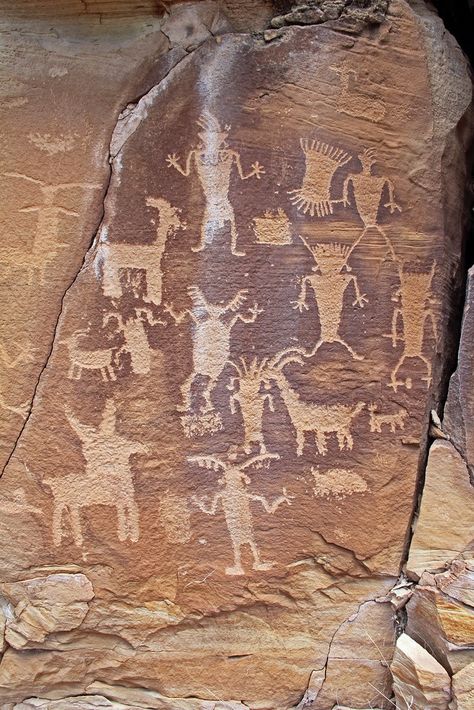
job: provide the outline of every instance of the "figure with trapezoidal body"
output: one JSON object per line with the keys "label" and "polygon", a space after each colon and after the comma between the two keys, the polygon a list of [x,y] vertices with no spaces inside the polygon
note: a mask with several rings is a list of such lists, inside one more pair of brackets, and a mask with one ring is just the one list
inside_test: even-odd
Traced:
{"label": "figure with trapezoidal body", "polygon": [[349,286],[353,285],[356,297],[351,305],[363,307],[367,300],[366,296],[360,292],[357,277],[348,273],[352,270],[347,263],[352,249],[337,243],[324,244],[320,243],[312,247],[300,236],[303,242],[312,255],[315,263],[313,267],[313,274],[303,277],[298,299],[293,305],[293,309],[298,309],[300,313],[304,310],[308,310],[307,297],[307,290],[309,286],[313,291],[318,310],[321,330],[319,339],[312,352],[307,356],[312,357],[324,343],[338,343],[345,347],[354,359],[362,360],[363,356],[356,353],[350,345],[340,336],[339,331],[342,316],[344,295]]}
{"label": "figure with trapezoidal body", "polygon": [[380,177],[373,174],[372,168],[377,162],[374,148],[369,148],[358,156],[363,172],[350,174],[346,179],[343,186],[343,203],[345,207],[350,206],[349,193],[349,185],[353,188],[356,209],[364,225],[363,232],[353,245],[352,250],[358,245],[369,229],[373,228],[379,232],[387,244],[391,256],[395,261],[395,254],[391,243],[384,230],[378,223],[378,215],[384,190],[387,187],[389,199],[383,206],[393,214],[402,210],[395,201],[394,186],[391,180],[384,176]]}
{"label": "figure with trapezoidal body", "polygon": [[206,203],[201,232],[201,239],[198,246],[192,247],[193,251],[198,252],[213,243],[216,232],[228,223],[231,233],[231,251],[233,255],[242,256],[246,253],[237,249],[237,231],[234,210],[229,199],[230,180],[233,166],[237,169],[237,173],[242,181],[255,176],[258,180],[265,171],[257,161],[252,164],[250,173],[245,174],[242,167],[240,154],[236,151],[229,148],[226,140],[231,126],[226,126],[224,131],[215,117],[210,112],[204,111],[196,122],[201,129],[198,135],[200,141],[199,145],[188,153],[184,169],[180,164],[177,154],[168,155],[167,160],[168,167],[173,167],[183,176],[188,177],[194,167],[203,190]]}
{"label": "figure with trapezoidal body", "polygon": [[99,426],[86,425],[75,416],[69,407],[65,407],[66,418],[81,442],[82,453],[86,461],[86,467],[83,475],[76,473],[49,478],[42,481],[51,489],[54,500],[53,522],[52,524],[54,545],[59,546],[64,536],[63,517],[68,514],[75,544],[79,546],[83,545],[83,539],[80,515],[82,508],[98,505],[116,507],[118,522],[117,536],[121,542],[128,540],[136,543],[139,538],[139,511],[135,501],[133,479],[129,460],[132,455],[148,453],[148,448],[142,444],[128,439],[116,431],[116,409],[113,399],[109,399],[106,403]]}
{"label": "figure with trapezoidal body", "polygon": [[193,322],[193,370],[181,387],[183,402],[182,406],[178,406],[176,410],[185,412],[191,409],[192,400],[191,395],[192,387],[195,380],[199,375],[207,377],[208,382],[202,394],[205,402],[204,412],[208,412],[213,409],[211,396],[221,374],[229,359],[230,353],[230,340],[233,327],[240,321],[246,324],[254,323],[261,311],[256,302],[248,311],[248,316],[239,311],[247,299],[246,290],[240,290],[233,298],[226,302],[215,304],[211,303],[197,286],[189,286],[188,291],[192,301],[192,309],[186,309],[180,313],[176,313],[170,305],[165,306],[165,310],[171,315],[178,326],[187,315]]}
{"label": "figure with trapezoidal body", "polygon": [[188,458],[189,463],[196,463],[201,467],[222,472],[222,477],[217,480],[222,490],[216,493],[210,502],[203,498],[193,496],[192,500],[203,513],[215,516],[221,504],[230,537],[234,556],[234,565],[224,569],[227,575],[244,575],[245,571],[242,565],[242,548],[246,546],[250,548],[253,558],[253,569],[257,571],[265,571],[271,569],[275,563],[262,561],[255,539],[253,525],[253,520],[249,502],[254,501],[260,503],[266,512],[272,514],[284,503],[291,505],[291,500],[284,487],[281,495],[275,498],[271,504],[265,497],[247,492],[247,487],[251,480],[244,471],[254,466],[261,467],[268,464],[270,460],[280,459],[279,455],[267,453],[254,456],[240,463],[234,460],[235,456],[229,456],[229,461],[224,461],[214,456],[193,456]]}
{"label": "figure with trapezoidal body", "polygon": [[[425,364],[427,371],[426,377],[421,378],[430,386],[432,377],[432,364],[423,352],[426,322],[430,322],[435,342],[437,338],[437,329],[435,315],[432,306],[437,303],[431,292],[431,286],[437,262],[433,262],[431,269],[427,272],[416,264],[399,267],[400,286],[396,291],[392,299],[398,305],[393,314],[392,321],[392,332],[384,336],[392,339],[392,347],[397,348],[397,342],[403,342],[403,351],[391,375],[390,387],[396,392],[398,387],[403,385],[410,390],[412,386],[412,379],[408,376],[405,381],[397,379],[399,371],[406,359],[413,358],[419,359]],[[402,325],[402,332],[398,334],[398,326],[400,320]]]}

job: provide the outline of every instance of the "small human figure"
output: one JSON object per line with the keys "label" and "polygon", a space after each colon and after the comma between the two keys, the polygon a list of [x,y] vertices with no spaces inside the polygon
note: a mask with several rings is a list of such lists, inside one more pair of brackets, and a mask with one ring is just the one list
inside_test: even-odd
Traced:
{"label": "small human figure", "polygon": [[204,111],[196,123],[202,130],[197,134],[201,142],[188,153],[184,168],[181,167],[178,156],[174,153],[168,156],[166,160],[168,167],[174,167],[182,176],[189,177],[193,165],[197,173],[206,201],[205,211],[202,224],[200,245],[191,248],[197,253],[213,242],[216,231],[229,223],[231,234],[231,253],[237,256],[244,256],[245,252],[237,250],[237,231],[234,210],[229,199],[229,192],[232,167],[236,167],[239,177],[243,181],[253,177],[259,179],[264,172],[264,168],[257,161],[252,164],[252,169],[248,174],[244,174],[239,153],[229,148],[226,140],[231,126],[227,126],[222,130],[218,121],[210,112]]}
{"label": "small human figure", "polygon": [[222,506],[233,549],[234,559],[234,564],[226,568],[225,572],[229,575],[244,575],[245,571],[242,565],[242,548],[247,545],[251,550],[253,558],[253,569],[259,571],[265,571],[274,566],[274,562],[262,562],[255,540],[252,515],[249,502],[254,501],[259,502],[267,513],[273,514],[284,502],[291,506],[291,500],[284,487],[281,494],[270,504],[265,497],[247,492],[247,487],[251,480],[243,471],[253,466],[260,467],[268,464],[270,460],[279,459],[279,455],[266,453],[254,456],[240,463],[235,460],[236,456],[231,454],[228,461],[224,461],[214,456],[193,456],[188,458],[189,463],[196,463],[200,466],[217,471],[222,471],[222,477],[217,480],[222,490],[215,494],[210,503],[204,499],[193,495],[192,500],[202,512],[208,515],[216,515],[219,505]]}

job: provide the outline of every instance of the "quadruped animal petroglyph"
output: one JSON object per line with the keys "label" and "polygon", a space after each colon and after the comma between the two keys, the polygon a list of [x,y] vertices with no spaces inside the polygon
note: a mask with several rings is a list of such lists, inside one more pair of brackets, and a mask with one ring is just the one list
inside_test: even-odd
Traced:
{"label": "quadruped animal petroglyph", "polygon": [[377,412],[377,407],[375,403],[369,403],[368,408],[370,419],[370,431],[373,433],[381,433],[383,426],[388,426],[391,432],[394,434],[397,428],[404,430],[405,425],[405,420],[408,416],[408,412],[404,409],[400,408],[393,414],[385,414]]}
{"label": "quadruped animal petroglyph", "polygon": [[318,140],[300,139],[300,144],[305,156],[305,172],[301,188],[288,191],[291,196],[290,201],[304,214],[308,213],[312,217],[325,217],[333,213],[333,206],[343,201],[334,199],[332,192],[332,182],[336,171],[351,160],[352,156],[344,150]]}
{"label": "quadruped animal petroglyph", "polygon": [[211,395],[226,364],[229,359],[231,334],[233,327],[240,321],[246,324],[254,323],[259,314],[263,312],[255,301],[253,306],[247,309],[247,315],[240,310],[247,300],[247,290],[241,290],[229,301],[217,304],[211,303],[197,286],[189,286],[188,292],[192,302],[192,309],[186,309],[178,314],[170,304],[164,308],[172,317],[178,326],[186,317],[190,317],[194,324],[192,329],[193,345],[193,371],[186,379],[181,388],[183,404],[178,407],[178,411],[189,411],[192,407],[192,399],[191,392],[194,381],[199,375],[205,376],[208,381],[202,393],[205,404],[203,411],[208,412],[214,410]]}
{"label": "quadruped animal petroglyph", "polygon": [[90,328],[86,329],[79,329],[73,332],[70,336],[59,341],[59,345],[65,345],[68,349],[70,364],[67,376],[71,379],[80,379],[84,370],[99,371],[104,382],[109,380],[116,381],[116,376],[114,366],[116,357],[121,351],[123,347],[99,348],[86,348],[81,345],[82,339],[90,335]]}
{"label": "quadruped animal petroglyph", "polygon": [[192,501],[201,511],[208,515],[216,515],[220,504],[222,507],[233,550],[234,564],[224,569],[227,575],[244,575],[245,571],[242,562],[242,548],[246,546],[250,548],[253,558],[253,569],[257,571],[265,571],[271,569],[275,563],[271,561],[262,561],[255,539],[252,514],[250,506],[251,500],[260,503],[266,512],[272,514],[284,503],[291,505],[291,499],[284,487],[281,494],[271,503],[263,496],[249,492],[246,487],[252,482],[245,471],[253,467],[258,468],[269,464],[271,460],[276,460],[280,458],[278,454],[262,453],[238,463],[236,455],[230,455],[226,461],[214,455],[206,456],[192,456],[187,458],[189,462],[216,471],[222,472],[222,476],[218,479],[218,483],[222,488],[210,501],[206,498],[193,496]]}
{"label": "quadruped animal petroglyph", "polygon": [[162,283],[163,277],[162,262],[168,238],[176,233],[180,229],[184,230],[187,226],[180,218],[180,210],[162,198],[146,197],[146,205],[158,210],[159,216],[159,223],[156,229],[156,238],[152,244],[135,244],[101,240],[97,255],[98,262],[102,267],[102,286],[104,295],[113,298],[119,298],[122,294],[122,289],[120,281],[121,271],[140,270],[145,272],[146,276],[147,292],[143,299],[157,306],[162,303]]}
{"label": "quadruped animal petroglyph", "polygon": [[293,308],[301,311],[308,310],[307,297],[308,285],[313,291],[318,311],[321,331],[320,336],[311,354],[313,356],[324,343],[338,343],[344,346],[355,360],[362,360],[363,356],[356,353],[353,349],[339,334],[343,307],[344,294],[349,286],[353,285],[356,297],[352,304],[362,307],[368,302],[365,295],[360,292],[357,277],[348,273],[352,270],[347,263],[352,249],[337,243],[326,244],[322,242],[311,247],[304,238],[300,237],[308,250],[312,254],[315,264],[312,269],[315,273],[302,277],[298,300],[293,303]]}
{"label": "quadruped animal petroglyph", "polygon": [[104,325],[109,323],[115,321],[116,325],[116,332],[121,333],[125,342],[121,347],[119,351],[130,354],[131,368],[134,374],[145,374],[150,373],[152,357],[152,350],[149,344],[147,333],[145,327],[146,323],[150,326],[159,325],[166,326],[166,322],[154,316],[150,308],[142,307],[138,307],[134,309],[132,316],[127,317],[123,316],[119,311],[112,311],[105,314],[103,321]]}
{"label": "quadruped animal petroglyph", "polygon": [[148,447],[119,434],[116,429],[116,406],[113,399],[108,399],[106,403],[98,426],[87,425],[79,420],[68,406],[65,407],[65,414],[70,426],[81,441],[82,452],[86,462],[84,474],[73,473],[44,479],[43,483],[51,489],[54,500],[54,506],[52,523],[53,541],[56,546],[60,545],[65,535],[63,524],[64,515],[68,514],[74,543],[80,547],[83,543],[82,526],[80,516],[81,510],[90,506],[102,505],[116,508],[118,521],[117,536],[121,542],[128,540],[135,542],[139,540],[139,511],[135,501],[133,479],[130,463],[130,457],[135,454],[148,454]]}
{"label": "quadruped animal petroglyph", "polygon": [[[392,322],[392,332],[383,336],[391,339],[393,348],[397,348],[397,343],[401,341],[403,349],[399,359],[391,374],[390,386],[395,392],[399,386],[404,386],[410,390],[412,386],[412,377],[407,377],[404,381],[397,379],[399,371],[406,360],[410,358],[420,359],[426,367],[427,373],[422,379],[430,386],[432,374],[432,364],[423,351],[425,336],[425,328],[428,321],[431,325],[434,340],[437,341],[437,329],[435,313],[432,307],[438,303],[432,294],[431,287],[436,268],[436,261],[428,271],[418,263],[407,263],[398,267],[400,284],[391,300],[398,304],[393,313]],[[401,334],[398,329],[400,321],[402,326]]]}
{"label": "quadruped animal petroglyph", "polygon": [[195,169],[206,201],[201,230],[201,239],[199,245],[191,248],[196,252],[201,251],[212,243],[217,231],[229,224],[231,235],[231,253],[242,257],[246,252],[237,249],[237,230],[234,210],[229,198],[230,181],[233,165],[237,170],[239,177],[243,181],[253,177],[260,179],[265,170],[257,161],[252,164],[250,173],[245,174],[242,167],[240,153],[229,148],[226,140],[231,127],[227,125],[223,131],[218,120],[209,112],[205,110],[196,122],[200,129],[198,136],[200,143],[188,153],[184,169],[180,164],[179,158],[175,153],[168,155],[166,160],[168,167],[172,167],[185,177],[189,177],[193,168]]}
{"label": "quadruped animal petroglyph", "polygon": [[339,112],[358,118],[363,118],[373,122],[378,123],[384,119],[386,112],[386,107],[384,102],[376,96],[361,92],[358,80],[358,73],[344,62],[340,67],[332,66],[331,70],[338,74],[340,79],[340,90],[337,99],[336,107]]}

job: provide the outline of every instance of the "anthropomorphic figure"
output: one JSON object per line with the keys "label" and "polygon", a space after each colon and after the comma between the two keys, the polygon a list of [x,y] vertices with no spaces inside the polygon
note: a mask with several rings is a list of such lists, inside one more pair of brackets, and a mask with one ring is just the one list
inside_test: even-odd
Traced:
{"label": "anthropomorphic figure", "polygon": [[[436,304],[431,292],[431,286],[437,262],[433,262],[431,269],[427,272],[415,264],[399,267],[399,274],[400,286],[396,291],[392,299],[398,305],[393,314],[392,321],[392,332],[384,337],[391,338],[393,348],[397,347],[398,342],[403,342],[403,350],[397,363],[391,374],[391,386],[395,392],[399,386],[405,385],[409,390],[412,386],[412,379],[408,376],[404,382],[397,379],[399,371],[407,358],[418,358],[426,365],[427,375],[423,378],[429,387],[431,382],[432,370],[431,362],[423,353],[426,322],[430,321],[434,339],[437,340],[437,330],[435,316],[432,306]],[[400,320],[402,324],[402,333],[398,334],[398,326]]]}
{"label": "anthropomorphic figure", "polygon": [[362,167],[362,172],[355,174],[350,174],[346,179],[343,186],[343,202],[346,207],[350,206],[349,188],[352,184],[356,209],[364,225],[363,232],[353,246],[352,250],[357,246],[368,230],[372,228],[378,231],[384,239],[389,249],[390,254],[395,260],[395,254],[391,243],[384,230],[378,223],[378,215],[385,187],[388,191],[389,201],[382,206],[392,213],[402,210],[395,201],[394,186],[391,180],[384,176],[379,177],[373,174],[372,168],[376,164],[375,149],[371,147],[358,156]]}
{"label": "anthropomorphic figure", "polygon": [[238,405],[242,415],[244,430],[244,452],[249,455],[252,449],[252,444],[258,444],[262,455],[267,452],[263,434],[263,416],[266,402],[268,403],[270,411],[274,411],[273,399],[270,393],[265,391],[266,384],[264,377],[268,359],[259,360],[255,358],[249,363],[242,357],[239,364],[230,362],[237,372],[237,377],[232,377],[228,388],[232,393],[230,397],[230,406],[232,414],[236,414]]}
{"label": "anthropomorphic figure", "polygon": [[338,343],[344,346],[355,360],[362,360],[363,356],[357,354],[349,344],[340,336],[339,331],[342,316],[344,295],[349,286],[353,285],[356,297],[352,304],[362,308],[367,301],[366,295],[360,292],[356,276],[349,273],[352,269],[346,264],[352,249],[336,243],[324,244],[317,244],[312,248],[301,236],[302,240],[314,258],[313,274],[306,276],[302,279],[299,297],[292,307],[301,311],[308,310],[307,297],[307,290],[309,286],[313,291],[318,310],[321,331],[320,336],[313,350],[312,355],[325,343]]}
{"label": "anthropomorphic figure", "polygon": [[33,284],[35,275],[38,275],[40,285],[44,283],[46,269],[51,261],[55,258],[60,248],[67,248],[69,244],[60,242],[60,215],[79,217],[79,212],[67,209],[56,204],[58,194],[66,190],[77,189],[101,189],[101,185],[89,183],[66,183],[50,185],[41,180],[35,179],[19,173],[9,172],[5,176],[25,180],[38,186],[42,200],[41,204],[21,208],[19,211],[23,213],[32,213],[37,215],[36,227],[31,250],[29,254],[20,256],[11,267],[17,264],[26,268],[29,285]]}
{"label": "anthropomorphic figure", "polygon": [[197,286],[192,286],[187,289],[192,301],[192,309],[187,309],[177,314],[169,304],[165,309],[172,317],[178,326],[187,315],[193,322],[193,370],[182,386],[183,405],[177,411],[187,411],[191,409],[191,392],[194,381],[199,375],[204,376],[209,380],[203,393],[205,403],[204,411],[209,411],[213,409],[211,395],[224,368],[229,359],[231,332],[236,323],[240,321],[247,324],[254,323],[260,311],[256,302],[253,307],[248,309],[248,315],[239,312],[247,298],[246,291],[241,289],[229,302],[216,304],[210,303]]}
{"label": "anthropomorphic figure", "polygon": [[168,167],[173,167],[183,176],[188,177],[194,167],[205,196],[206,203],[201,232],[200,245],[191,249],[197,253],[213,242],[217,230],[224,228],[228,223],[231,234],[231,250],[234,255],[243,256],[245,252],[237,250],[237,231],[234,210],[229,199],[229,193],[232,170],[234,165],[241,180],[246,180],[254,176],[259,179],[265,171],[257,161],[251,165],[252,169],[248,174],[244,174],[239,153],[229,148],[226,141],[230,129],[227,125],[224,131],[215,117],[207,111],[200,116],[197,123],[201,130],[198,134],[200,141],[199,145],[188,153],[184,169],[180,164],[178,156],[174,154],[167,156]]}
{"label": "anthropomorphic figure", "polygon": [[274,562],[262,562],[255,539],[250,501],[260,502],[266,512],[272,514],[284,503],[291,505],[291,500],[284,487],[280,495],[271,503],[263,496],[250,493],[247,488],[251,481],[244,471],[254,466],[259,467],[268,464],[270,460],[281,458],[276,454],[259,454],[239,463],[231,457],[226,461],[213,456],[195,456],[187,458],[190,463],[196,463],[200,466],[222,472],[222,477],[217,480],[222,489],[215,494],[211,501],[193,496],[193,502],[198,506],[200,510],[208,515],[216,515],[221,504],[230,537],[234,556],[234,564],[226,568],[225,572],[229,575],[244,575],[245,571],[242,564],[242,548],[246,546],[250,548],[253,558],[253,569],[259,571],[265,571],[274,566]]}
{"label": "anthropomorphic figure", "polygon": [[66,418],[81,442],[82,452],[86,462],[85,473],[81,476],[75,473],[47,479],[43,482],[51,489],[54,497],[53,528],[54,545],[60,545],[64,534],[63,527],[63,515],[69,513],[74,542],[79,546],[83,544],[83,540],[80,513],[82,508],[97,505],[116,507],[118,518],[118,539],[122,542],[128,540],[135,542],[139,539],[139,514],[134,495],[133,478],[130,465],[130,457],[135,454],[144,454],[148,452],[148,448],[142,444],[128,439],[116,431],[116,410],[114,400],[108,399],[100,423],[97,427],[84,424],[74,415],[69,407],[65,407]]}

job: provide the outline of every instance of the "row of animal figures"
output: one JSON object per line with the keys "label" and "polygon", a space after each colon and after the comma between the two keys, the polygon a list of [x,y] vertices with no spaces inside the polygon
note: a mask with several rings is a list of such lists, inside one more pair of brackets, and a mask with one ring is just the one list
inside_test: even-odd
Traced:
{"label": "row of animal figures", "polygon": [[[64,416],[80,441],[82,453],[86,463],[84,474],[78,477],[77,472],[43,479],[42,483],[51,490],[53,497],[52,531],[54,545],[59,546],[71,535],[76,546],[84,545],[82,512],[87,508],[99,505],[113,507],[117,513],[117,536],[120,542],[137,542],[140,536],[139,511],[135,496],[131,457],[150,455],[150,447],[117,432],[116,406],[113,399],[108,399],[102,412],[99,424],[95,426],[82,422],[67,405]],[[267,513],[274,514],[282,504],[291,505],[295,496],[289,494],[285,488],[271,501],[249,489],[251,470],[260,468],[280,459],[280,454],[264,451],[243,457],[234,450],[226,455],[201,455],[188,457],[186,462],[220,473],[217,481],[218,491],[210,496],[192,495],[189,501],[192,507],[207,515],[216,516],[221,508],[234,555],[233,565],[225,567],[225,573],[231,575],[245,574],[242,556],[243,549],[248,547],[252,555],[254,570],[263,571],[270,569],[274,563],[262,560],[255,537],[251,504],[259,503]],[[355,405],[312,406],[313,419],[312,430],[323,454],[326,450],[326,435],[335,432],[340,447],[352,448],[351,421],[364,407],[363,402]],[[313,494],[329,496],[332,490],[338,499],[347,490],[349,495],[354,492],[364,492],[368,489],[365,480],[354,471],[338,469],[328,470],[324,475],[312,467],[311,472],[317,485]],[[385,424],[394,432],[398,425],[403,429],[406,413],[404,409],[392,416],[377,414],[374,405],[369,405],[371,431],[380,432]],[[18,499],[9,502],[10,512],[23,511],[42,513],[40,509],[28,504],[22,490],[16,492]],[[188,502],[180,510],[173,510],[173,514],[189,518]],[[337,487],[333,485],[332,474],[337,477]],[[334,424],[327,425],[328,414]]]}

